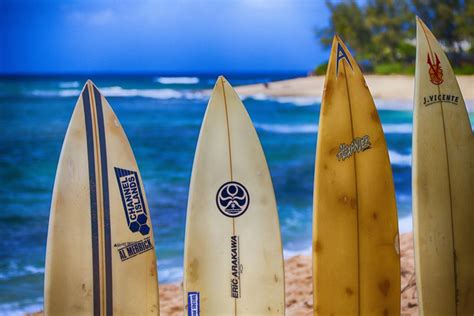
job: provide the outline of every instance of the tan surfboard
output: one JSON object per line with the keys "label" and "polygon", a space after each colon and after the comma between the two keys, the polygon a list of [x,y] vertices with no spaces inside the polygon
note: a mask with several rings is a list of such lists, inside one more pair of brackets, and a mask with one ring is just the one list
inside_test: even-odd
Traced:
{"label": "tan surfboard", "polygon": [[313,273],[314,307],[315,315],[400,315],[400,269],[397,213],[392,173],[386,143],[378,114],[371,95],[364,78],[356,62],[340,38],[336,36],[333,41],[328,67],[320,115],[316,160],[315,177],[313,229]]}
{"label": "tan surfboard", "polygon": [[256,132],[248,115],[240,99],[228,82],[220,76],[214,87],[202,125],[195,155],[189,195],[186,226],[184,273],[184,302],[186,315],[283,315],[285,310],[284,299],[284,278],[282,248],[277,210],[272,183],[265,157]]}
{"label": "tan surfboard", "polygon": [[44,310],[46,315],[159,315],[156,259],[150,214],[141,177],[131,148],[120,123],[106,100],[89,80],[82,91],[74,110],[63,145],[57,171],[53,194],[47,244],[44,297]]}
{"label": "tan surfboard", "polygon": [[415,85],[412,177],[415,254],[418,297],[420,305],[420,315],[474,315],[474,149],[474,139],[465,104],[455,76],[445,53],[433,35],[420,19],[417,19],[417,51]]}

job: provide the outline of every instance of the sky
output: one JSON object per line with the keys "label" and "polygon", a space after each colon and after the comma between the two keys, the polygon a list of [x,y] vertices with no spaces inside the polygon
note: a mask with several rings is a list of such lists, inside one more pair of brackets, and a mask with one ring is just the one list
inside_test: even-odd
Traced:
{"label": "sky", "polygon": [[321,46],[315,37],[315,29],[328,24],[329,13],[323,1],[313,0],[132,0],[101,1],[77,0],[0,0],[0,74],[37,73],[177,73],[183,74],[227,72],[240,73],[274,73],[307,72],[328,58],[328,51]]}

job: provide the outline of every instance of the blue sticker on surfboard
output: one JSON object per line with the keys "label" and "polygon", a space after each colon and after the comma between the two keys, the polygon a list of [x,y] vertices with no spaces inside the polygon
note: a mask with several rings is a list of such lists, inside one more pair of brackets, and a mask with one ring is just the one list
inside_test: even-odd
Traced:
{"label": "blue sticker on surfboard", "polygon": [[337,55],[336,53],[337,58],[336,63],[336,78],[338,75],[338,71],[339,63],[340,61],[345,59],[351,68],[352,69],[353,69],[352,65],[347,55],[347,54],[340,43],[338,41],[337,51]]}
{"label": "blue sticker on surfboard", "polygon": [[134,233],[139,232],[144,236],[148,235],[150,231],[150,227],[147,223],[148,217],[141,189],[139,178],[137,172],[115,167],[115,171],[124,209],[128,227]]}
{"label": "blue sticker on surfboard", "polygon": [[188,292],[188,316],[199,316],[200,314],[200,296],[199,292]]}

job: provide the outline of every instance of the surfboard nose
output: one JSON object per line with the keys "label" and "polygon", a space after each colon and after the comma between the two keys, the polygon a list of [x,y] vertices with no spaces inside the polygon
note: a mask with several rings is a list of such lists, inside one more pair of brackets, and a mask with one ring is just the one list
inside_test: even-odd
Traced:
{"label": "surfboard nose", "polygon": [[[88,90],[90,86],[91,89],[92,88],[96,88],[97,91],[99,91],[96,86],[91,79],[87,79],[87,80],[84,85],[81,91],[81,95],[87,87]],[[100,95],[100,92],[99,93]]]}

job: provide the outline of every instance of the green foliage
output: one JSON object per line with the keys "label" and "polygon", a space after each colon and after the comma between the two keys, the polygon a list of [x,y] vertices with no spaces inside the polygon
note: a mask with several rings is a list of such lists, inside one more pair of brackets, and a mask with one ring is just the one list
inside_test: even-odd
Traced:
{"label": "green foliage", "polygon": [[313,73],[316,75],[325,75],[327,71],[327,69],[328,63],[323,63],[316,67],[316,68]]}
{"label": "green foliage", "polygon": [[342,1],[336,4],[332,4],[329,0],[326,0],[326,4],[331,12],[330,25],[328,28],[321,29],[319,32],[321,43],[327,47],[331,45],[334,34],[337,33],[350,43],[353,49],[359,52],[361,58],[368,58],[370,55],[366,55],[370,49],[370,41],[371,43],[370,33],[364,21],[365,17],[365,12],[360,8],[355,0],[350,0]]}
{"label": "green foliage", "polygon": [[396,0],[368,0],[366,8],[366,23],[372,35],[371,48],[371,59],[375,64],[382,63],[394,63],[401,62],[405,57],[402,53],[402,48],[410,45],[402,40],[414,36],[412,31],[414,23],[406,1]]}
{"label": "green foliage", "polygon": [[460,67],[454,67],[454,70],[455,74],[460,75],[474,75],[474,65],[472,64],[468,64]]}
{"label": "green foliage", "polygon": [[414,65],[408,65],[400,63],[395,63],[391,64],[377,64],[375,67],[374,72],[378,74],[388,75],[391,74],[399,74],[414,75],[415,71],[415,69]]}
{"label": "green foliage", "polygon": [[326,47],[330,47],[334,33],[339,35],[351,46],[360,62],[365,62],[367,69],[373,68],[376,73],[401,73],[412,74],[416,54],[415,40],[416,33],[415,14],[419,16],[430,28],[444,46],[450,58],[458,73],[462,72],[472,73],[472,68],[474,64],[474,49],[473,45],[474,33],[474,0],[367,0],[363,2],[352,0],[341,0],[334,3],[330,0],[325,1],[331,13],[330,23],[328,27],[318,30],[317,34],[322,45]]}

